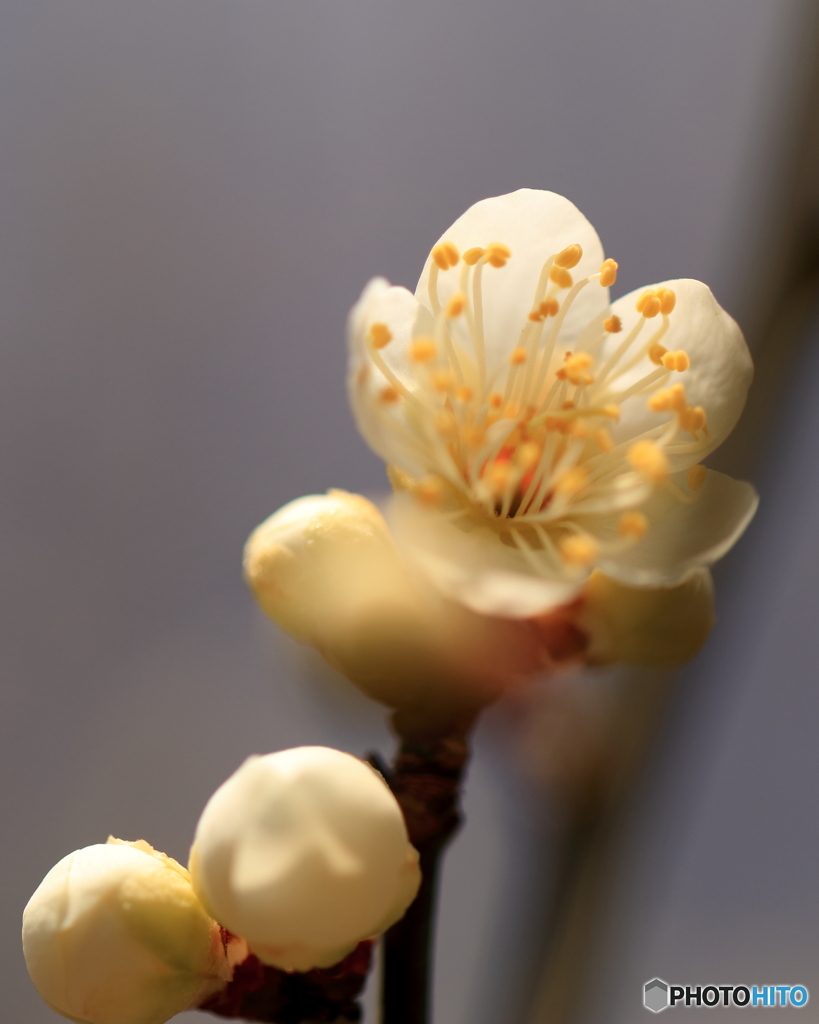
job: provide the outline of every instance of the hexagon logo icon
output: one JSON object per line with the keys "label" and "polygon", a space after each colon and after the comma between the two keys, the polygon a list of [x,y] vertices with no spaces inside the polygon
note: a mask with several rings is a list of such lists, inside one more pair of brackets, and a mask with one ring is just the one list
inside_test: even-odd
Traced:
{"label": "hexagon logo icon", "polygon": [[655,978],[648,982],[644,986],[644,1007],[654,1013],[658,1013],[669,1007],[669,985],[661,979]]}

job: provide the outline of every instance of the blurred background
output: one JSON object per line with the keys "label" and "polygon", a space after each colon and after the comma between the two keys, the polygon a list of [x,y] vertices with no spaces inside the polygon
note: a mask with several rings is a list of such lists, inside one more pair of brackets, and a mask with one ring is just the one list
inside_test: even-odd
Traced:
{"label": "blurred background", "polygon": [[[18,941],[26,899],[58,858],[109,835],[147,840],[183,861],[203,802],[248,754],[313,742],[388,753],[392,743],[377,706],[316,681],[262,622],[240,580],[241,546],[252,527],[289,499],[333,486],[371,493],[385,490],[383,467],[357,436],[345,399],[345,313],[374,273],[413,288],[426,254],[443,229],[476,200],[528,185],[565,193],[590,217],[621,270],[616,294],[679,275],[704,279],[747,331],[761,367],[745,427],[719,465],[757,482],[762,510],[718,577],[719,625],[703,653],[678,680],[659,741],[651,747],[616,842],[578,1004],[585,1024],[629,1024],[642,1017],[643,982],[805,984],[819,1000],[819,672],[819,457],[819,318],[813,308],[819,166],[815,154],[818,13],[804,0],[5,0],[0,7],[0,537],[2,542],[0,740],[2,1006],[7,1021],[56,1022],[29,983]],[[520,994],[536,972],[541,898],[553,865],[554,808],[516,749],[511,713],[499,708],[481,727],[466,799],[468,822],[445,863],[437,961],[435,1024],[523,1021]]]}

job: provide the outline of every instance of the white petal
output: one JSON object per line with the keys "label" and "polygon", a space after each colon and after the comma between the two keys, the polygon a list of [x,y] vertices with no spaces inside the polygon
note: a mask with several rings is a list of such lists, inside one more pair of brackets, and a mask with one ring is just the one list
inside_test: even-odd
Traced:
{"label": "white petal", "polygon": [[[663,487],[642,508],[651,525],[644,538],[621,554],[601,561],[598,568],[623,583],[638,586],[668,586],[680,583],[692,570],[710,565],[727,553],[743,533],[755,513],[759,498],[751,485],[714,471],[708,471],[698,499],[694,504],[683,504]],[[680,487],[685,482],[683,473],[674,482]]]}
{"label": "white petal", "polygon": [[[385,389],[393,386],[396,379],[410,392],[416,391],[415,368],[408,358],[408,350],[416,323],[425,324],[430,316],[407,289],[391,285],[384,278],[375,278],[369,282],[348,317],[348,393],[358,428],[372,449],[387,462],[395,464],[413,475],[421,475],[427,471],[427,464],[419,452],[416,440],[417,432],[407,420],[408,405],[405,398],[387,405],[381,397]],[[375,323],[386,323],[393,337],[389,344],[378,352],[393,379],[374,365],[368,351],[367,340],[370,328]],[[430,333],[431,323],[425,332],[417,329],[414,333]]]}
{"label": "white petal", "polygon": [[[571,273],[576,281],[598,271],[604,257],[601,243],[592,225],[570,201],[552,192],[528,189],[480,201],[470,207],[439,239],[453,242],[461,252],[493,242],[501,242],[511,250],[512,256],[503,268],[483,267],[483,280],[485,340],[490,370],[512,350],[532,308],[536,286],[544,263],[548,257],[575,243],[582,245],[584,255]],[[593,280],[581,291],[568,313],[561,332],[561,340],[573,341],[590,321],[608,307],[608,291]],[[459,290],[461,264],[439,275],[439,292],[444,303],[448,296]],[[428,280],[432,260],[428,258],[416,289],[418,301],[429,307]],[[559,300],[567,293],[561,290]]]}
{"label": "white petal", "polygon": [[[682,373],[672,372],[666,384],[682,383],[685,388],[688,404],[705,408],[710,436],[698,452],[675,452],[675,445],[690,446],[693,439],[688,433],[680,433],[668,451],[673,471],[682,470],[699,461],[720,445],[734,427],[742,411],[753,374],[753,363],[742,333],[737,324],[719,305],[708,287],[699,281],[683,279],[650,286],[673,289],[678,299],[670,317],[669,329],[660,342],[668,351],[685,350],[690,358],[690,368]],[[651,412],[647,406],[647,395],[636,395],[623,402],[621,422],[613,433],[618,442],[631,438],[668,421],[670,414]],[[646,289],[640,288],[613,303],[612,312],[621,318],[623,325],[622,333],[610,337],[606,351],[612,352],[640,317],[635,308],[636,301]],[[618,387],[626,387],[658,368],[646,356],[618,382]],[[646,322],[636,342],[644,345],[662,323],[660,316]]]}
{"label": "white petal", "polygon": [[391,497],[386,513],[395,541],[407,561],[416,567],[446,596],[481,614],[520,618],[537,615],[571,600],[582,589],[587,573],[539,574],[519,550],[505,546],[492,528],[477,527],[467,531],[448,521],[438,512],[423,509],[408,495],[398,494]]}

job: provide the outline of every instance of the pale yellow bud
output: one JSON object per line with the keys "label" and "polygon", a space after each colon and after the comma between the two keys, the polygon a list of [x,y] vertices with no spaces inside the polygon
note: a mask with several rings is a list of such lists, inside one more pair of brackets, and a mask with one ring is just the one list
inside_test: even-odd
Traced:
{"label": "pale yellow bud", "polygon": [[23,919],[23,947],[29,973],[42,998],[57,1012],[83,1024],[162,1024],[181,1011],[195,1007],[226,986],[232,978],[234,964],[247,957],[245,941],[236,939],[226,950],[219,925],[209,917],[194,892],[189,873],[175,861],[142,842],[130,844],[111,839],[107,845],[88,846],[65,857],[46,876],[27,905]]}
{"label": "pale yellow bud", "polygon": [[245,937],[252,952],[264,962],[286,970],[304,971],[337,963],[362,940],[381,933],[403,916],[421,884],[417,853],[410,844],[401,809],[382,777],[365,763],[348,754],[322,747],[301,747],[247,760],[210,799],[198,824],[190,861],[195,886],[204,903],[224,927]]}

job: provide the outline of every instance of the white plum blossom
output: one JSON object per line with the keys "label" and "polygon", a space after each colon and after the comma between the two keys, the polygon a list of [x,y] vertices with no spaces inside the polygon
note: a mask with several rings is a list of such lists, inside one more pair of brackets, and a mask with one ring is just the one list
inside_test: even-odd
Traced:
{"label": "white plum blossom", "polygon": [[670,588],[707,568],[736,542],[755,512],[758,498],[751,486],[704,467],[701,461],[727,437],[742,411],[754,368],[741,331],[704,284],[693,280],[666,281],[636,291],[610,304],[609,288],[616,280],[617,263],[607,258],[592,226],[569,200],[550,192],[525,189],[477,203],[455,222],[432,249],[414,295],[378,277],[369,283],[350,316],[349,394],[359,428],[372,449],[386,460],[396,494],[388,514],[393,534],[403,553],[449,596],[482,613],[518,617],[536,616],[577,596],[594,569],[630,587]]}
{"label": "white plum blossom", "polygon": [[224,927],[246,939],[250,950],[263,962],[290,971],[306,971],[339,963],[360,941],[380,935],[404,914],[421,884],[417,851],[410,845],[401,807],[381,776],[372,767],[349,754],[323,747],[302,747],[248,759],[211,797],[198,823],[190,863],[194,884],[205,906]]}

